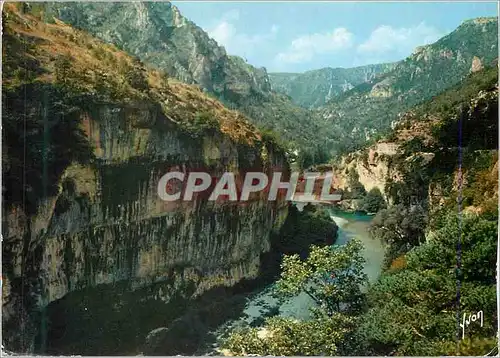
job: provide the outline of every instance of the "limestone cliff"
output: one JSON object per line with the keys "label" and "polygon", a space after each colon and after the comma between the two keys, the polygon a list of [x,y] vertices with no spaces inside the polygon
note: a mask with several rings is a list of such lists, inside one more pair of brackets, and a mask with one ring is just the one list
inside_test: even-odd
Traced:
{"label": "limestone cliff", "polygon": [[[402,179],[398,169],[391,165],[391,159],[401,153],[397,144],[388,142],[380,142],[364,150],[352,153],[342,158],[339,164],[334,167],[334,187],[347,191],[352,190],[352,185],[349,174],[353,172],[357,173],[359,182],[367,192],[374,188],[378,188],[383,195],[385,200],[391,202],[386,192],[386,186],[389,180],[398,181]],[[345,203],[346,208],[356,210],[359,208],[355,201]]]}
{"label": "limestone cliff", "polygon": [[364,146],[378,134],[386,135],[403,114],[425,101],[429,100],[465,80],[469,74],[485,66],[492,66],[492,62],[498,57],[498,17],[481,18],[464,22],[456,29],[432,44],[418,47],[410,56],[399,62],[387,72],[382,73],[369,81],[360,84],[334,98],[318,110],[325,124],[325,131],[336,140],[338,150],[343,153],[355,151]]}
{"label": "limestone cliff", "polygon": [[[256,129],[238,113],[203,95],[199,89],[167,79],[162,73],[148,69],[113,46],[106,45],[60,22],[45,24],[32,15],[23,12],[23,5],[6,4],[4,8],[3,137],[3,184],[4,198],[2,218],[3,324],[3,344],[12,351],[66,353],[125,353],[114,340],[111,347],[91,347],[90,340],[78,347],[52,347],[47,337],[55,334],[59,318],[48,314],[51,306],[75,295],[92,296],[91,304],[120,312],[122,326],[137,312],[127,311],[129,304],[167,307],[172,301],[187,301],[215,287],[235,285],[238,281],[258,277],[262,254],[270,249],[270,233],[286,219],[287,206],[281,197],[270,203],[258,194],[247,204],[208,201],[205,195],[198,195],[190,202],[164,202],[157,196],[158,179],[168,171],[207,171],[216,177],[229,170],[235,173],[239,186],[246,171],[289,171],[281,150],[264,140]],[[132,324],[148,326],[131,339],[141,341],[148,330],[156,328],[152,319],[138,315]],[[177,307],[163,311],[165,321],[175,318]],[[81,299],[65,308],[75,309],[86,299]],[[93,318],[101,324],[101,336],[108,321]]]}
{"label": "limestone cliff", "polygon": [[[431,208],[438,208],[450,199],[456,198],[458,190],[459,164],[461,165],[462,183],[464,190],[479,174],[489,178],[496,161],[495,157],[497,148],[496,137],[498,122],[497,112],[498,104],[498,89],[496,85],[498,69],[494,67],[477,70],[459,85],[416,107],[402,115],[398,124],[389,136],[366,148],[342,157],[334,166],[334,186],[349,192],[359,184],[367,191],[377,187],[390,205],[405,199],[410,203],[429,203]],[[357,200],[347,200],[342,204],[349,209],[359,209],[359,202],[361,198]]]}

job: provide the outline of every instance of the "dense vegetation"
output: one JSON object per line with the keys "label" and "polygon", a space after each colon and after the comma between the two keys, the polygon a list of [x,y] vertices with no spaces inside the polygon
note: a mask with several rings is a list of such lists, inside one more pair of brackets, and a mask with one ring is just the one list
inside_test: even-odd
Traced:
{"label": "dense vegetation", "polygon": [[[495,346],[496,307],[495,286],[495,271],[497,223],[475,214],[458,214],[448,211],[440,227],[427,227],[430,232],[427,241],[394,260],[389,269],[371,289],[368,295],[368,310],[363,316],[356,333],[359,344],[359,354],[388,355],[484,355]],[[466,329],[467,340],[461,340],[461,331],[456,320],[462,322],[462,314],[472,314],[481,310],[484,314],[484,326],[474,325]],[[457,259],[457,243],[460,239],[461,257]]]}
{"label": "dense vegetation", "polygon": [[[364,278],[361,272],[362,260],[359,255],[359,245],[354,241],[340,248],[313,248],[308,258],[302,262],[297,255],[285,257],[282,266],[283,270],[282,277],[278,283],[278,294],[284,297],[305,290],[317,303],[312,320],[304,321],[275,317],[270,317],[262,327],[241,329],[235,332],[224,342],[223,347],[236,354],[283,355],[455,355],[484,355],[496,345],[495,330],[496,322],[495,269],[497,222],[480,216],[465,213],[459,222],[456,212],[449,212],[440,229],[434,228],[429,240],[395,260],[374,286],[363,297],[358,290]],[[461,322],[463,314],[472,314],[482,309],[485,318],[483,326],[473,325],[467,329],[466,339],[461,340],[457,319]],[[457,269],[456,244],[461,232],[461,266]],[[460,295],[457,297],[457,279],[460,279]],[[341,301],[349,304],[341,306]]]}
{"label": "dense vegetation", "polygon": [[385,199],[384,199],[382,194],[378,188],[372,188],[366,195],[363,200],[362,210],[368,213],[375,213],[382,209],[385,209],[387,204],[386,205]]}
{"label": "dense vegetation", "polygon": [[313,246],[308,257],[303,260],[297,255],[286,255],[283,260],[281,277],[277,284],[276,294],[284,299],[304,291],[311,297],[316,304],[311,320],[301,321],[288,318],[272,317],[267,320],[262,328],[246,327],[231,334],[223,344],[224,348],[235,354],[284,355],[288,356],[307,355],[335,355],[341,353],[345,347],[348,337],[354,326],[355,315],[360,309],[362,303],[361,284],[365,283],[366,276],[363,272],[363,259],[360,252],[362,247],[358,241],[353,240],[344,246],[329,246],[323,247]]}
{"label": "dense vegetation", "polygon": [[[397,182],[389,181],[386,190],[393,204],[387,207],[377,190],[367,193],[361,189],[356,173],[349,173],[351,189],[347,194],[364,200],[367,208],[377,208],[378,213],[372,222],[370,231],[375,239],[382,240],[387,244],[385,266],[380,279],[363,294],[353,289],[349,283],[364,281],[359,272],[359,252],[355,242],[341,249],[314,249],[307,259],[291,256],[283,258],[282,275],[277,287],[278,294],[285,296],[306,291],[317,303],[314,317],[309,321],[270,318],[262,329],[250,328],[233,333],[224,345],[234,353],[315,355],[320,354],[364,355],[485,355],[496,346],[496,321],[495,270],[498,223],[498,157],[496,135],[498,129],[497,68],[488,68],[470,76],[461,84],[409,112],[390,138],[403,145],[403,152],[390,158],[391,164],[400,171],[403,179]],[[476,322],[462,330],[461,321],[482,310],[483,324]],[[315,329],[314,334],[297,333],[311,328]],[[339,295],[339,289],[349,292],[348,297]],[[344,305],[338,303],[347,299],[353,300]],[[353,266],[345,267],[344,262],[351,262]]]}
{"label": "dense vegetation", "polygon": [[[496,134],[498,130],[497,68],[488,68],[470,76],[462,85],[451,89],[415,109],[393,134],[393,139],[401,141],[406,128],[415,135],[406,144],[402,159],[420,151],[432,152],[435,156],[429,164],[425,165],[419,161],[396,160],[395,164],[404,174],[405,179],[395,191],[396,184],[390,185],[397,205],[379,212],[372,225],[373,234],[389,243],[389,249],[386,255],[388,269],[368,295],[369,308],[357,333],[360,344],[360,352],[381,355],[393,354],[402,355],[483,355],[495,346],[496,299],[495,294],[495,261],[498,211],[498,165]],[[467,330],[466,339],[462,339],[457,320],[461,322],[463,314],[471,314],[482,309],[485,316],[484,326],[472,326]],[[416,115],[424,117],[430,130],[418,132],[411,124]],[[428,202],[428,188],[441,196]],[[458,186],[458,165],[461,165],[463,189]],[[457,244],[461,254],[457,255]],[[389,314],[396,311],[399,315]]]}
{"label": "dense vegetation", "polygon": [[[331,156],[359,149],[367,140],[372,141],[381,133],[385,133],[402,112],[459,82],[468,74],[475,56],[485,65],[490,64],[497,54],[496,19],[480,19],[467,22],[434,44],[424,47],[406,59],[394,65],[377,65],[352,69],[324,69],[290,77],[286,74],[268,75],[265,69],[253,67],[239,57],[231,56],[200,28],[180,15],[179,10],[169,3],[145,3],[137,6],[123,3],[52,3],[41,6],[33,5],[34,11],[50,23],[56,17],[105,40],[140,58],[145,64],[155,67],[184,82],[196,84],[205,92],[220,100],[227,108],[240,110],[258,127],[272,130],[279,134],[289,153],[299,151],[298,163],[303,168],[328,161]],[[331,100],[318,110],[311,110],[301,107],[318,100],[323,104],[327,98]]]}
{"label": "dense vegetation", "polygon": [[288,96],[272,91],[268,74],[264,68],[255,68],[236,56],[231,56],[200,28],[180,14],[177,8],[168,2],[144,3],[101,3],[68,2],[64,3],[31,4],[28,10],[51,24],[56,17],[105,41],[140,59],[143,63],[157,69],[182,82],[196,85],[205,93],[217,99],[231,110],[239,110],[255,125],[264,130],[272,130],[279,135],[288,152],[299,152],[297,162],[303,167],[327,161],[330,155],[329,150],[333,144],[319,126],[317,114],[293,103]]}
{"label": "dense vegetation", "polygon": [[[488,65],[497,53],[496,20],[484,19],[466,23],[447,37],[416,52],[396,68],[337,97],[322,113],[324,119],[292,104],[288,97],[270,91],[265,72],[227,55],[194,24],[177,28],[174,23],[181,21],[169,5],[148,5],[153,18],[169,26],[133,28],[139,22],[129,21],[126,5],[67,5],[51,8],[11,4],[4,14],[3,93],[3,156],[7,205],[27,202],[26,213],[34,211],[40,198],[56,191],[62,170],[72,162],[95,161],[81,126],[82,112],[91,110],[94,103],[147,103],[195,139],[218,130],[247,145],[262,142],[285,147],[289,154],[298,149],[295,159],[302,168],[329,160],[330,150],[349,151],[357,148],[376,132],[385,130],[397,118],[400,123],[387,139],[402,143],[403,153],[391,157],[391,165],[401,173],[402,181],[389,181],[385,191],[391,199],[391,207],[377,188],[366,192],[355,172],[349,173],[349,190],[343,198],[360,199],[366,212],[378,212],[370,227],[373,237],[388,244],[385,269],[379,281],[364,294],[359,287],[365,283],[360,244],[355,240],[342,247],[332,247],[337,229],[325,211],[306,207],[302,214],[292,208],[273,250],[286,253],[276,293],[283,299],[303,291],[315,301],[314,317],[306,322],[271,316],[262,328],[247,328],[233,333],[223,345],[233,353],[285,355],[437,355],[456,354],[483,355],[493,347],[496,317],[494,272],[498,211],[498,132],[497,67],[473,73],[465,81],[400,117],[401,112],[464,79],[475,55]],[[161,69],[167,69],[181,79],[202,85],[202,90],[169,80],[164,72],[148,70],[143,62],[52,19],[56,13],[90,31],[107,33],[107,39]],[[202,83],[188,69],[190,48],[199,46],[210,59],[209,81]],[[484,312],[484,326],[469,326],[465,339],[461,340],[459,322],[463,313]],[[265,129],[261,134],[238,113],[202,94],[209,91],[229,107],[248,113],[252,121]],[[121,37],[137,30],[142,33],[131,41],[119,42]],[[29,13],[44,17],[50,23],[42,24]],[[173,40],[167,45],[158,39],[163,37]],[[113,32],[110,22],[123,32]],[[112,13],[111,22],[101,20]],[[146,55],[152,46],[157,50]],[[282,133],[282,140],[273,131]],[[27,148],[24,143],[36,143]]]}
{"label": "dense vegetation", "polygon": [[336,241],[338,229],[336,225],[331,219],[328,211],[320,207],[315,207],[311,205],[306,205],[301,213],[295,206],[290,207],[287,218],[282,228],[279,233],[279,238],[274,239],[275,245],[274,249],[278,252],[295,253],[303,257],[307,256],[311,244],[323,246],[324,244],[330,245]]}
{"label": "dense vegetation", "polygon": [[43,23],[37,15],[38,5],[32,7],[22,3],[5,5],[2,15],[3,37],[3,70],[2,85],[3,135],[4,191],[7,206],[24,202],[28,213],[34,211],[40,198],[52,195],[58,190],[57,184],[64,169],[70,164],[95,162],[94,149],[89,141],[84,120],[87,114],[93,114],[103,106],[122,108],[128,115],[129,126],[147,128],[157,124],[163,130],[171,130],[172,124],[179,131],[195,140],[204,135],[224,134],[242,146],[271,144],[273,150],[283,150],[281,142],[272,142],[238,112],[227,109],[219,102],[208,97],[197,88],[167,78],[165,73],[147,68],[145,64],[115,47],[60,22]]}

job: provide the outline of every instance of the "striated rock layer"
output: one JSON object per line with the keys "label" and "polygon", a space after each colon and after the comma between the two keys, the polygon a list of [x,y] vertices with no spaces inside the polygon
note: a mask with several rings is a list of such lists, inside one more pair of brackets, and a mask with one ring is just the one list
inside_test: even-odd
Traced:
{"label": "striated rock layer", "polygon": [[[4,77],[3,183],[4,197],[2,221],[3,320],[3,345],[11,351],[80,354],[131,353],[123,350],[128,338],[138,341],[161,320],[164,325],[181,314],[188,301],[214,288],[235,285],[239,282],[257,277],[261,268],[261,256],[271,249],[270,235],[286,218],[288,206],[281,195],[275,202],[267,201],[263,194],[256,194],[245,204],[224,201],[210,202],[206,193],[197,194],[192,201],[163,202],[157,194],[158,180],[168,171],[206,171],[216,178],[226,171],[233,171],[240,186],[247,171],[284,172],[284,181],[289,174],[284,154],[262,139],[257,131],[235,112],[230,111],[188,86],[174,83],[163,87],[155,85],[156,74],[143,69],[142,92],[124,82],[122,89],[127,96],[120,100],[100,93],[96,83],[81,79],[81,74],[68,72],[61,83],[51,72],[60,69],[52,62],[63,48],[75,51],[67,55],[75,72],[81,67],[88,73],[89,53],[98,47],[110,61],[115,57],[128,62],[126,55],[111,47],[106,47],[60,23],[46,25],[8,5],[4,46],[9,50],[23,42],[26,53],[18,53],[19,59],[38,58],[40,62],[30,63],[33,73],[42,75],[22,84],[16,76],[28,62],[7,56]],[[209,108],[213,117],[212,127],[188,131],[182,122]],[[121,331],[108,347],[92,345],[91,340],[115,330]],[[95,337],[77,336],[86,323],[85,314],[92,316]],[[54,340],[76,335],[75,341],[82,341],[80,346],[53,346]],[[109,68],[101,67],[110,78],[121,78],[111,61]],[[69,91],[67,81],[73,86],[80,78],[86,88]],[[151,309],[159,314],[153,318]]]}
{"label": "striated rock layer", "polygon": [[[377,188],[390,206],[406,196],[412,204],[428,202],[431,208],[443,205],[458,189],[459,175],[458,164],[462,165],[460,178],[465,189],[469,184],[468,179],[474,179],[479,167],[483,170],[492,169],[497,159],[492,159],[497,148],[496,137],[498,122],[497,110],[498,104],[497,70],[496,65],[475,71],[460,86],[453,88],[405,113],[391,135],[362,150],[345,155],[333,166],[334,176],[334,186],[345,191],[352,191],[362,187],[366,192]],[[345,200],[341,203],[345,209],[360,210],[360,198]],[[449,180],[443,178],[454,178]]]}
{"label": "striated rock layer", "polygon": [[[102,130],[106,126],[118,125],[120,109],[103,106],[101,115],[88,118],[89,138],[98,138],[101,155],[97,155],[99,161],[93,165],[71,164],[62,174],[59,194],[44,199],[33,214],[28,216],[19,206],[12,207],[5,214],[3,225],[4,245],[4,260],[12,264],[7,273],[5,286],[21,286],[28,295],[30,310],[40,309],[70,292],[100,285],[109,285],[125,280],[132,290],[158,282],[169,282],[163,287],[168,291],[176,290],[177,280],[194,282],[196,288],[192,295],[197,295],[215,286],[223,285],[231,286],[243,279],[255,278],[259,271],[260,255],[270,249],[270,233],[285,218],[287,207],[283,202],[267,202],[264,198],[245,205],[208,202],[206,197],[190,202],[162,202],[157,194],[157,184],[163,173],[175,168],[185,171],[209,169],[216,176],[224,167],[220,158],[211,157],[213,149],[224,149],[240,173],[250,168],[263,168],[257,149],[247,148],[246,152],[226,138],[213,138],[210,144],[204,140],[188,142],[173,130],[162,134],[150,129],[147,142],[148,154],[137,157],[137,151],[129,143],[130,138],[141,134],[145,129],[135,129],[122,132]],[[26,304],[12,291],[4,299],[4,322],[18,319],[16,304]],[[273,157],[274,165],[281,167],[285,164],[281,158]],[[204,164],[207,159],[213,162],[212,168]],[[27,349],[32,345],[25,342],[23,348]],[[185,157],[181,161],[168,158]]]}

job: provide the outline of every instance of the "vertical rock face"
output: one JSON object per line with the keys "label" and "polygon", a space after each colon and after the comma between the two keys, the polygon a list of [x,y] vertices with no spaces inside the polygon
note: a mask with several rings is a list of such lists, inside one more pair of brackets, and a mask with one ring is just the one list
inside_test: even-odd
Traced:
{"label": "vertical rock face", "polygon": [[[195,84],[205,92],[212,94],[228,107],[239,110],[247,116],[251,122],[262,127],[270,128],[282,135],[284,139],[298,143],[301,148],[310,149],[321,133],[314,112],[296,106],[287,96],[272,91],[269,77],[265,68],[257,68],[247,63],[243,58],[228,55],[225,49],[194,23],[183,17],[177,8],[168,2],[74,2],[56,3],[43,3],[42,10],[45,21],[50,22],[57,18],[106,42],[110,43],[139,58],[146,64],[166,72],[170,78],[175,78],[185,83]],[[300,130],[289,124],[301,122]]]}
{"label": "vertical rock face", "polygon": [[[207,170],[217,177],[225,168],[224,162],[231,163],[236,170],[239,182],[247,169],[269,171],[272,167],[286,169],[284,159],[270,153],[269,164],[263,161],[257,148],[240,147],[225,137],[204,138],[195,141],[184,138],[181,133],[171,130],[163,133],[152,128],[118,129],[128,121],[126,108],[109,105],[99,105],[94,115],[84,114],[88,137],[97,139],[95,152],[99,161],[94,165],[72,164],[63,171],[57,195],[44,198],[32,215],[26,215],[20,206],[14,206],[5,212],[3,225],[4,245],[4,261],[10,263],[6,278],[8,287],[21,285],[29,294],[31,303],[21,302],[33,310],[38,310],[74,291],[126,281],[131,290],[160,282],[168,282],[167,289],[175,290],[176,280],[192,282],[195,286],[192,295],[197,295],[213,287],[222,285],[231,286],[243,279],[255,278],[259,271],[260,255],[270,249],[270,234],[286,214],[287,209],[283,201],[269,202],[262,197],[247,204],[209,202],[206,197],[199,196],[190,202],[164,202],[158,196],[157,187],[160,177],[171,169],[185,172]],[[4,323],[19,320],[17,309],[8,307],[20,303],[20,297],[11,297],[17,293],[11,291],[4,299]],[[16,332],[4,331],[5,341],[17,347]],[[146,118],[148,113],[141,113],[140,118]]]}
{"label": "vertical rock face", "polygon": [[[59,23],[46,25],[11,4],[6,7],[3,45],[10,49],[18,45],[19,53],[7,51],[4,80],[3,170],[2,256],[3,286],[3,344],[9,350],[27,352],[35,351],[72,354],[112,352],[128,353],[116,346],[136,339],[137,326],[163,319],[166,323],[182,313],[173,302],[186,302],[215,287],[230,287],[243,280],[257,278],[261,265],[261,255],[270,250],[270,234],[285,220],[288,206],[281,195],[276,201],[268,201],[264,193],[255,193],[250,202],[209,201],[207,192],[195,194],[192,201],[163,202],[158,195],[158,180],[168,171],[192,172],[203,171],[218,179],[225,172],[234,172],[237,187],[241,187],[246,171],[283,172],[285,181],[289,174],[288,165],[282,151],[260,137],[259,132],[236,112],[230,111],[192,87],[178,83],[164,84],[156,72],[138,68],[126,54]],[[98,326],[90,333],[100,335],[120,328],[119,337],[106,349],[90,349],[89,337],[78,333],[64,350],[50,346],[55,331],[67,336],[65,325],[83,326],[89,322]],[[70,48],[79,56],[65,58],[71,65],[62,78],[57,77],[61,66],[54,62],[65,48]],[[117,87],[87,74],[99,70],[110,79],[122,79],[120,91],[110,95],[107,91]],[[27,58],[37,58],[30,63],[31,75],[45,74],[30,83],[27,75],[21,82],[15,74],[24,72]],[[87,307],[74,316],[70,313],[83,303],[94,308],[92,320],[84,321]],[[80,340],[84,350],[75,350],[71,344]],[[99,53],[108,60],[97,61],[92,53]],[[120,319],[111,322],[107,315],[116,314]],[[150,310],[158,310],[160,316],[153,319]],[[118,327],[101,327],[114,322]]]}
{"label": "vertical rock face", "polygon": [[[475,69],[479,68],[479,62],[472,58],[477,57],[484,66],[489,66],[498,56],[498,19],[494,17],[474,20],[465,22],[452,32],[431,44],[419,47],[408,57],[386,72],[368,82],[362,83],[343,95],[336,98],[319,109],[320,114],[330,126],[326,130],[342,145],[338,145],[339,151],[350,152],[365,144],[368,134],[382,133],[390,128],[392,123],[402,114],[424,101],[428,100],[462,81]],[[354,129],[364,128],[364,131]]]}
{"label": "vertical rock face", "polygon": [[480,71],[483,67],[481,60],[476,56],[474,56],[474,57],[472,60],[471,70],[470,70],[472,73]]}
{"label": "vertical rock face", "polygon": [[[364,149],[344,156],[334,167],[334,187],[349,191],[361,186],[367,191],[374,188],[379,189],[388,203],[392,204],[405,196],[405,200],[429,204],[430,209],[436,208],[443,204],[455,193],[459,190],[458,167],[459,149],[466,153],[460,163],[462,172],[460,178],[463,188],[469,186],[480,167],[489,165],[493,168],[496,159],[492,159],[497,146],[498,103],[497,68],[492,67],[479,70],[462,83],[461,87],[451,89],[403,114],[395,128],[389,136]],[[454,100],[452,109],[442,105],[450,103],[450,98]],[[457,128],[460,128],[461,137],[457,137]],[[468,178],[467,172],[474,173]]]}
{"label": "vertical rock face", "polygon": [[363,151],[353,153],[347,157],[343,157],[341,163],[334,168],[335,175],[334,177],[335,181],[334,186],[347,191],[352,190],[349,175],[352,170],[357,174],[359,183],[363,186],[366,191],[376,188],[380,190],[386,200],[390,201],[386,188],[387,183],[392,180],[397,181],[401,180],[401,175],[398,170],[391,165],[391,158],[397,156],[400,152],[397,144],[384,142],[378,143]]}

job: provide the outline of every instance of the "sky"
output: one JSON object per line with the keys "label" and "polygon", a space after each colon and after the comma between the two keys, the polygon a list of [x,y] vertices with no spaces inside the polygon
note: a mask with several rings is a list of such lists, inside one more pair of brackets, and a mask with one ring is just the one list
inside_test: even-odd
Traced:
{"label": "sky", "polygon": [[173,1],[183,15],[203,29],[232,55],[239,55],[256,67],[265,67],[270,72],[301,72],[326,67],[354,67],[368,64],[398,61],[410,55],[417,46],[432,43],[458,27],[464,20],[484,16],[498,16],[498,6],[496,2],[240,2],[233,1],[214,2]]}

